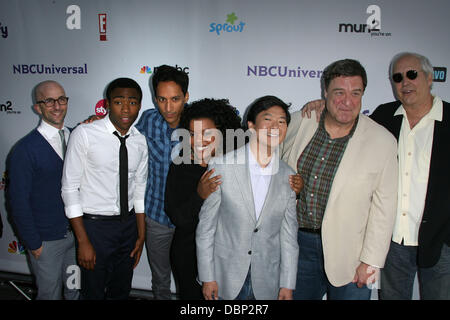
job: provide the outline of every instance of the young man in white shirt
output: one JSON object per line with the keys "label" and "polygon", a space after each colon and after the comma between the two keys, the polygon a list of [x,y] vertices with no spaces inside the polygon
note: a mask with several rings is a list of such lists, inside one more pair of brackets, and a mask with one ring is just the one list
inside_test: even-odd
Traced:
{"label": "young man in white shirt", "polygon": [[81,268],[81,293],[83,299],[127,299],[130,291],[134,267],[138,264],[145,240],[144,199],[147,178],[148,154],[145,137],[132,125],[138,116],[141,105],[142,93],[141,88],[133,79],[120,78],[111,82],[106,91],[107,105],[110,113],[104,119],[88,124],[82,124],[74,130],[68,147],[62,182],[62,194],[65,205],[65,210],[75,233],[78,244],[78,261]]}

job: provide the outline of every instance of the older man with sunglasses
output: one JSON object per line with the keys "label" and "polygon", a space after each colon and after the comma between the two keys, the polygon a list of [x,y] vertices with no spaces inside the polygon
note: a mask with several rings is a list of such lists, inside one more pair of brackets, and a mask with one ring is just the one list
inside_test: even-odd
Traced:
{"label": "older man with sunglasses", "polygon": [[431,93],[433,77],[433,67],[427,58],[419,54],[404,52],[393,57],[390,66],[390,77],[397,101],[381,105],[372,113],[371,118],[388,129],[398,139],[399,181],[397,215],[391,245],[384,268],[381,273],[381,285],[380,298],[385,299],[411,299],[415,275],[418,271],[421,299],[450,299],[450,149],[450,105]]}

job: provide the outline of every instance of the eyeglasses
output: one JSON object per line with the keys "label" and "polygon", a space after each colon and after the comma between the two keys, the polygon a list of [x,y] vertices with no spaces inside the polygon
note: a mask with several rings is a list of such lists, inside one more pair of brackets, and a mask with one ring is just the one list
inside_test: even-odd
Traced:
{"label": "eyeglasses", "polygon": [[42,103],[47,107],[49,108],[54,106],[56,101],[57,101],[59,105],[66,105],[69,99],[69,97],[61,96],[57,99],[49,98],[39,101],[37,101],[38,104]]}
{"label": "eyeglasses", "polygon": [[[418,71],[414,70],[408,70],[405,74],[408,79],[412,80],[416,79],[418,75]],[[396,83],[400,83],[402,80],[403,82],[403,75],[400,73],[396,73],[392,75],[392,80]]]}

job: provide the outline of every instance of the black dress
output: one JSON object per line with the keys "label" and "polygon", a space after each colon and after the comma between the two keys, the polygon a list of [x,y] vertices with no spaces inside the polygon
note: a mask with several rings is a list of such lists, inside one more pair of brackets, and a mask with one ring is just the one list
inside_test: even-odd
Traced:
{"label": "black dress", "polygon": [[199,220],[198,215],[204,200],[197,194],[197,186],[200,179],[208,167],[203,167],[197,164],[184,164],[176,165],[172,163],[170,166],[167,178],[165,196],[165,211],[171,221],[176,227],[171,246],[170,256],[173,274],[177,285],[177,289],[180,299],[187,300],[194,300],[203,299],[201,286],[196,280],[198,275],[196,253],[195,232]]}

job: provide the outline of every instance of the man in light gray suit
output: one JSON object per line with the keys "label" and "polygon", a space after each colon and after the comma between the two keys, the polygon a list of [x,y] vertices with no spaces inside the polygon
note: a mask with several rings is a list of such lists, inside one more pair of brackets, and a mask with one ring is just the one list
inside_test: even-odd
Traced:
{"label": "man in light gray suit", "polygon": [[266,96],[256,100],[249,108],[247,115],[247,123],[252,135],[248,144],[210,163],[210,167],[215,169],[215,174],[221,176],[222,185],[206,199],[199,214],[199,222],[196,234],[199,280],[203,282],[203,294],[206,300],[217,299],[292,299],[292,293],[295,288],[298,256],[296,208],[295,192],[291,190],[288,176],[295,174],[278,156],[278,146],[285,138],[290,116],[287,104],[274,96]]}

